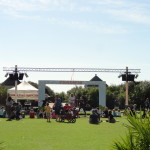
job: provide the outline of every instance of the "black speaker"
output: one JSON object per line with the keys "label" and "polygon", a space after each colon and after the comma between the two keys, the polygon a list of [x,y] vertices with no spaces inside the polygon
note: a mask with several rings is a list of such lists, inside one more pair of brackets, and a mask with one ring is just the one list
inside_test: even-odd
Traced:
{"label": "black speaker", "polygon": [[10,80],[14,80],[14,75],[13,74],[9,74],[9,78]]}
{"label": "black speaker", "polygon": [[122,74],[122,81],[126,81],[126,74]]}
{"label": "black speaker", "polygon": [[130,74],[127,76],[127,80],[130,81],[134,81],[135,75],[131,74]]}
{"label": "black speaker", "polygon": [[24,73],[20,73],[19,76],[18,80],[19,78],[19,80],[23,80]]}
{"label": "black speaker", "polygon": [[131,74],[128,74],[127,76],[127,80],[126,78],[126,74],[122,74],[122,81],[134,81],[135,75]]}
{"label": "black speaker", "polygon": [[15,73],[14,76],[14,80],[18,80],[18,73]]}

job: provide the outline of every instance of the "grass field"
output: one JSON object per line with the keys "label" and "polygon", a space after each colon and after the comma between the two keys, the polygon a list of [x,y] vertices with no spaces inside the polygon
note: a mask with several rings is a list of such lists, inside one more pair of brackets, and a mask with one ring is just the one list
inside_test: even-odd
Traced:
{"label": "grass field", "polygon": [[[27,117],[26,118],[19,121],[14,120],[12,121],[6,121],[6,119],[0,118],[0,141],[4,141],[5,149],[6,150],[68,150],[66,149],[75,150],[111,150],[113,141],[121,136],[124,136],[125,134],[126,129],[122,124],[127,122],[125,118],[124,117],[120,118],[115,118],[120,121],[113,124],[105,122],[103,122],[98,125],[93,125],[88,123],[88,117],[82,117],[78,119],[76,123],[60,123],[55,121],[55,119],[51,119],[51,123],[47,123],[45,119],[31,119]],[[105,119],[103,118],[103,120],[107,120]]]}

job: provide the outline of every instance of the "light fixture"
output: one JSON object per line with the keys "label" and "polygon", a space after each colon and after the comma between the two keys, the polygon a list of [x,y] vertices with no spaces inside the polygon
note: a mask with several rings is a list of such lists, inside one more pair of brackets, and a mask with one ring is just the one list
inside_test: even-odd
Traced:
{"label": "light fixture", "polygon": [[28,73],[23,74],[27,77],[30,77],[26,74]]}
{"label": "light fixture", "polygon": [[121,74],[117,77],[119,78],[123,75]]}
{"label": "light fixture", "polygon": [[6,73],[5,76],[6,78],[8,75],[8,73]]}
{"label": "light fixture", "polygon": [[137,74],[136,73],[135,78],[138,78],[139,75]]}

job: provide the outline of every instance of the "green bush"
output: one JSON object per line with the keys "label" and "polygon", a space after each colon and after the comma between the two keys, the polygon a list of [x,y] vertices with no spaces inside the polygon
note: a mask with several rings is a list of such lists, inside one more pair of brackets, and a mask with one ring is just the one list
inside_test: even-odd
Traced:
{"label": "green bush", "polygon": [[134,116],[132,113],[127,113],[127,119],[129,123],[130,124],[126,124],[123,126],[127,127],[128,131],[128,135],[127,133],[126,138],[121,138],[121,142],[120,140],[115,141],[113,147],[114,149],[119,150],[150,150],[150,117],[147,112],[145,119],[142,119],[142,112],[139,113],[141,114],[137,114],[137,112]]}

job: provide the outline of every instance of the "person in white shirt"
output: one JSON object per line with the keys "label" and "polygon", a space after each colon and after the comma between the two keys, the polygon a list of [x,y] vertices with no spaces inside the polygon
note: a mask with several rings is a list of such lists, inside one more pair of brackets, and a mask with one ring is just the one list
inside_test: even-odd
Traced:
{"label": "person in white shirt", "polygon": [[120,109],[118,109],[117,116],[120,117],[121,117],[121,113]]}
{"label": "person in white shirt", "polygon": [[76,99],[74,95],[74,94],[71,93],[70,97],[69,98],[69,103],[72,108],[75,107],[75,99]]}

